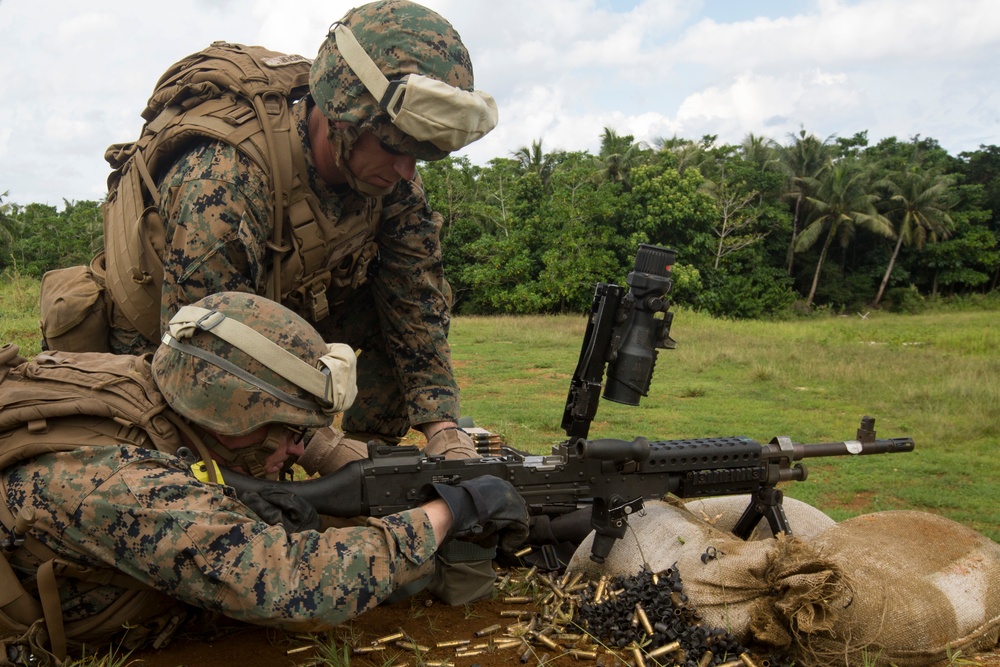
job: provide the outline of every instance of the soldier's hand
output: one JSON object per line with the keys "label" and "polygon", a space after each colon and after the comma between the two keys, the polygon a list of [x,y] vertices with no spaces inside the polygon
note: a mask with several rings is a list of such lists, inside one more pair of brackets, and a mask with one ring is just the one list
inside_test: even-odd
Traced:
{"label": "soldier's hand", "polygon": [[316,430],[306,446],[304,454],[296,461],[309,475],[318,474],[322,476],[332,474],[344,466],[356,460],[368,458],[367,444],[363,442],[346,438],[342,432],[331,427],[325,427]]}
{"label": "soldier's hand", "polygon": [[444,500],[452,514],[452,526],[447,538],[457,538],[487,547],[497,546],[504,551],[514,551],[528,536],[528,514],[526,504],[511,483],[497,477],[486,475],[463,481],[453,485],[438,483],[425,486],[422,492],[426,501],[437,497]]}
{"label": "soldier's hand", "polygon": [[260,492],[246,491],[238,494],[238,499],[264,521],[271,525],[282,525],[289,534],[306,530],[314,530],[320,527],[319,517],[314,507],[298,496],[284,489],[262,489]]}
{"label": "soldier's hand", "polygon": [[448,460],[475,458],[479,457],[472,439],[463,429],[453,427],[449,427],[437,431],[428,441],[424,451],[427,456],[441,456]]}

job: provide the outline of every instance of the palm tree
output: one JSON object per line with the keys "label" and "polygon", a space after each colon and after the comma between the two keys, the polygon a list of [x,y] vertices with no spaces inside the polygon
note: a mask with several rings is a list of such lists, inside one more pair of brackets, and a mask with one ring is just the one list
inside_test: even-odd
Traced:
{"label": "palm tree", "polygon": [[948,212],[954,200],[951,195],[952,177],[922,170],[915,164],[897,175],[879,181],[892,192],[885,215],[897,225],[895,233],[897,240],[891,258],[873,304],[878,305],[883,295],[901,248],[904,244],[921,250],[928,241],[935,242],[946,238],[955,225]]}
{"label": "palm tree", "polygon": [[789,276],[794,275],[794,257],[800,225],[805,213],[803,206],[810,192],[809,188],[830,164],[831,151],[830,138],[822,141],[812,133],[808,134],[801,128],[798,135],[790,134],[791,143],[779,149],[780,158],[788,178],[788,183],[785,196],[794,201],[794,208],[792,224],[792,233],[786,257]]}
{"label": "palm tree", "polygon": [[523,146],[510,154],[517,160],[521,168],[525,172],[533,172],[537,174],[541,180],[543,184],[548,184],[551,177],[552,167],[552,155],[544,153],[542,146],[542,138],[532,142],[531,147]]}
{"label": "palm tree", "polygon": [[807,305],[811,304],[815,295],[822,266],[833,239],[838,238],[842,248],[846,248],[853,239],[859,226],[886,237],[894,237],[894,232],[891,223],[876,210],[877,195],[869,190],[869,175],[862,162],[858,158],[849,157],[832,164],[818,181],[814,178],[808,186],[815,187],[816,197],[806,197],[813,209],[810,224],[803,229],[796,242],[795,250],[802,251],[811,248],[825,232],[825,238],[807,300]]}
{"label": "palm tree", "polygon": [[741,145],[741,149],[744,160],[755,165],[759,171],[764,172],[773,171],[781,168],[780,156],[779,152],[780,146],[773,139],[749,133],[744,139]]}
{"label": "palm tree", "polygon": [[702,143],[695,142],[688,139],[682,139],[675,136],[671,139],[658,138],[653,142],[659,152],[671,154],[676,161],[674,168],[681,174],[691,167],[701,171],[704,164],[711,159],[706,146]]}
{"label": "palm tree", "polygon": [[643,149],[642,145],[634,142],[634,135],[619,135],[612,129],[605,127],[601,139],[601,144],[598,159],[602,167],[605,179],[613,183],[621,183],[627,187],[629,179],[629,174],[640,156]]}

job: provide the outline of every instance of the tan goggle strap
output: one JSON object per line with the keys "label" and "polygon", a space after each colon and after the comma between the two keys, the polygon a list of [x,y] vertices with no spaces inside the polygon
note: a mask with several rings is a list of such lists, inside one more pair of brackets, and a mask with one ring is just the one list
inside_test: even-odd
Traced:
{"label": "tan goggle strap", "polygon": [[288,403],[304,409],[314,409],[314,405],[281,390],[210,352],[181,342],[199,330],[209,332],[244,352],[285,379],[316,397],[325,412],[338,412],[349,407],[356,395],[356,355],[348,345],[335,343],[327,345],[327,353],[321,357],[316,367],[311,366],[250,327],[219,312],[187,304],[170,319],[168,330],[163,337],[163,343],[216,365]]}
{"label": "tan goggle strap", "polygon": [[469,92],[432,78],[411,73],[390,82],[358,41],[351,30],[342,24],[336,24],[333,29],[338,51],[353,71],[397,127],[418,141],[428,141],[444,151],[457,150],[482,137],[494,128],[499,120],[497,106],[493,97],[482,91]]}

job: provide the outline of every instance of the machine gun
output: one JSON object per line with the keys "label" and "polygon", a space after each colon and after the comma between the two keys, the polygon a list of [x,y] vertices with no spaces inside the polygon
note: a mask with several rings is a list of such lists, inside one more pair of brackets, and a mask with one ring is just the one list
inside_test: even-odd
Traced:
{"label": "machine gun", "polygon": [[588,439],[590,425],[596,413],[606,366],[605,398],[633,406],[648,392],[658,349],[673,349],[675,344],[668,334],[672,320],[667,298],[671,286],[670,271],[676,255],[671,250],[645,245],[639,247],[634,270],[628,275],[628,290],[609,284],[598,283],[577,369],[571,382],[562,424],[569,439],[553,447],[551,455],[533,455],[502,446],[477,459],[453,460],[426,456],[416,447],[387,447],[369,443],[368,458],[352,462],[329,476],[298,482],[274,482],[226,472],[225,483],[241,491],[260,491],[275,485],[301,496],[323,514],[337,517],[382,516],[419,506],[426,484],[451,483],[484,475],[500,476],[515,486],[533,515],[561,515],[589,506],[594,537],[591,559],[602,563],[617,540],[624,536],[629,515],[641,511],[645,500],[671,494],[681,498],[750,494],[750,503],[732,531],[743,539],[748,538],[761,519],[766,519],[773,533],[792,533],[782,506],[783,493],[775,487],[781,482],[806,480],[806,468],[797,462],[805,458],[907,452],[915,448],[912,438],[877,439],[872,417],[863,416],[854,440],[802,445],[780,435],[766,445],[746,437],[730,437],[651,441],[641,437],[632,440]]}

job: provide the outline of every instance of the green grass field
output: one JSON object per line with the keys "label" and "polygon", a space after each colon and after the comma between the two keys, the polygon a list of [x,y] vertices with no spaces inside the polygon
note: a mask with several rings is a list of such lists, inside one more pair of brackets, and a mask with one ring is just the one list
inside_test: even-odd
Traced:
{"label": "green grass field", "polygon": [[[765,442],[780,434],[804,443],[852,439],[863,415],[872,415],[880,437],[912,436],[917,449],[910,454],[810,460],[808,481],[783,486],[786,494],[814,505],[839,520],[862,513],[892,509],[913,509],[941,514],[1000,541],[1000,313],[963,311],[916,315],[873,314],[782,322],[725,321],[682,310],[675,315],[672,333],[678,349],[660,352],[649,396],[636,408],[602,401],[591,431],[591,437],[663,439],[743,435]],[[512,446],[542,454],[565,437],[560,425],[571,374],[575,368],[585,327],[584,316],[457,318],[453,322],[451,337],[464,414],[483,427],[501,433]],[[38,353],[37,281],[7,277],[0,283],[0,342],[16,342],[28,356]]]}

